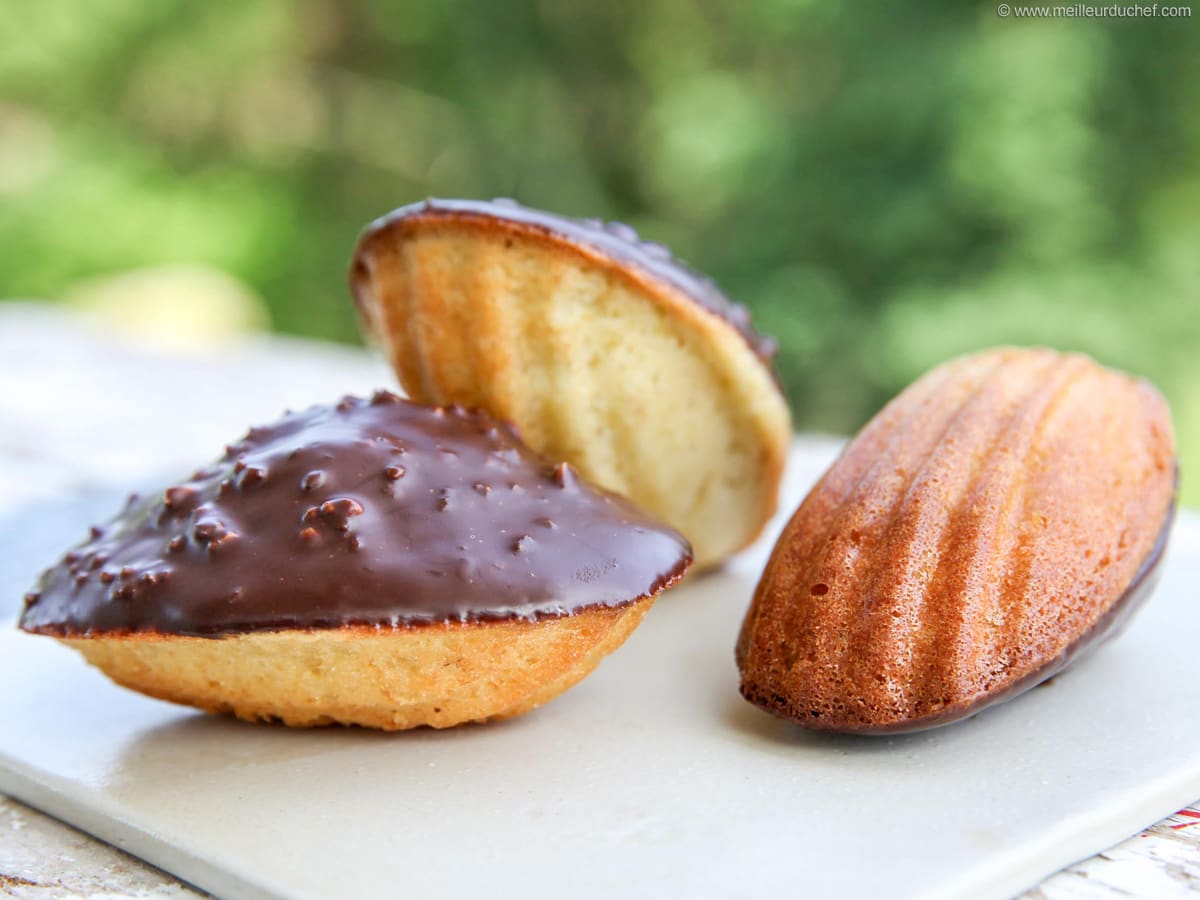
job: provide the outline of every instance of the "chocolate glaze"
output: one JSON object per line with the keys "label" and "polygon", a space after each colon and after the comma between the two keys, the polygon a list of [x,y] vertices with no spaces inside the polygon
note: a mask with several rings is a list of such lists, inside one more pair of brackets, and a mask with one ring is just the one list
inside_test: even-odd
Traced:
{"label": "chocolate glaze", "polygon": [[[588,248],[621,263],[641,270],[653,278],[666,282],[684,293],[703,309],[730,324],[768,368],[772,366],[778,348],[774,340],[757,332],[752,326],[748,309],[730,300],[714,282],[673,257],[663,244],[642,240],[631,226],[618,222],[606,223],[598,219],[573,219],[525,207],[506,197],[485,201],[429,198],[397,209],[371,223],[360,240],[360,247],[375,235],[407,220],[440,216],[497,220],[533,229]],[[351,279],[356,301],[361,302],[355,282],[359,276],[355,271]]]}
{"label": "chocolate glaze", "polygon": [[525,447],[510,426],[482,412],[417,406],[385,391],[368,400],[346,398],[335,407],[314,407],[250,431],[214,464],[155,497],[137,500],[44,573],[26,602],[21,628],[58,636],[144,632],[207,636],[257,630],[327,628],[354,625],[386,627],[563,616],[594,607],[618,607],[651,595],[680,578],[692,558],[686,540],[619,497],[589,486],[565,464],[554,466]]}

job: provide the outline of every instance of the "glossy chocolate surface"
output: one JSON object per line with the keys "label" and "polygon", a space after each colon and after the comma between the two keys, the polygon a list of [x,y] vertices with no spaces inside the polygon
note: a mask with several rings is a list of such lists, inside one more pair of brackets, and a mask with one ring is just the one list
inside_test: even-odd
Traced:
{"label": "glossy chocolate surface", "polygon": [[569,242],[587,247],[622,264],[634,267],[679,289],[702,308],[724,320],[734,328],[766,365],[771,366],[778,349],[775,340],[758,333],[752,326],[748,310],[728,298],[712,281],[674,258],[663,244],[642,240],[631,226],[618,222],[604,222],[598,219],[574,219],[525,207],[508,198],[484,201],[429,198],[397,209],[369,225],[362,240],[367,241],[371,236],[407,219],[443,216],[452,217],[476,217],[517,224],[552,234]]}
{"label": "glossy chocolate surface", "polygon": [[508,425],[480,412],[417,406],[383,391],[369,400],[347,398],[335,407],[314,407],[250,431],[215,463],[157,496],[137,500],[46,572],[27,600],[20,627],[32,632],[67,635],[149,632],[202,636],[261,630],[359,625],[388,627],[447,622],[526,619],[569,615],[587,608],[621,606],[650,595],[679,578],[691,560],[686,540],[621,499],[582,482],[566,464],[555,466],[525,447]]}

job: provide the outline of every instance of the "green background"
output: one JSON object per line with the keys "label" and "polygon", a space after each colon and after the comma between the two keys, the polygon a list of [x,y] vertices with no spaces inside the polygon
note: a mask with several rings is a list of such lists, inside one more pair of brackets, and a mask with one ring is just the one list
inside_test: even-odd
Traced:
{"label": "green background", "polygon": [[426,196],[508,196],[561,213],[623,219],[713,276],[782,344],[780,367],[800,428],[850,432],[921,371],[959,352],[1010,341],[1077,349],[1155,380],[1172,402],[1184,462],[1186,499],[1200,503],[1200,407],[1200,20],[1003,19],[988,4],[833,3],[819,0],[487,3],[18,1],[0,5],[0,295],[69,302],[105,277],[183,263],[227,274],[263,305],[275,330],[345,341],[360,340],[345,287],[347,256],[362,225],[390,208]]}

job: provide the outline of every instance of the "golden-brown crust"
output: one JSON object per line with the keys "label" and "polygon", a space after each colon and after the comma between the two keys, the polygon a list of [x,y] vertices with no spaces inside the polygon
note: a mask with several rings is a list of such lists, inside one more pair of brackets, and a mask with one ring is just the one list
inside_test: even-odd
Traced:
{"label": "golden-brown crust", "polygon": [[618,608],[593,608],[570,616],[532,621],[423,625],[418,627],[377,629],[358,626],[321,630],[285,630],[206,638],[151,633],[60,638],[117,683],[154,697],[252,721],[276,720],[297,728],[341,723],[395,731],[426,725],[437,728],[512,717],[538,707],[580,681],[629,636],[655,601],[652,597]]}
{"label": "golden-brown crust", "polygon": [[905,730],[953,720],[1049,676],[1121,619],[1145,590],[1172,516],[1176,471],[1169,410],[1153,386],[1100,367],[1083,356],[1006,348],[957,359],[925,376],[894,400],[859,434],[795,513],[772,554],[739,637],[737,653],[745,697],[811,728],[844,731]]}
{"label": "golden-brown crust", "polygon": [[770,369],[735,326],[670,282],[584,242],[527,223],[489,215],[439,212],[435,215],[409,214],[384,220],[362,236],[351,271],[351,285],[367,331],[383,344],[407,393],[419,402],[475,405],[516,423],[526,441],[541,453],[573,462],[590,480],[625,495],[686,535],[693,542],[698,566],[712,565],[753,540],[773,513],[791,433],[788,408]]}

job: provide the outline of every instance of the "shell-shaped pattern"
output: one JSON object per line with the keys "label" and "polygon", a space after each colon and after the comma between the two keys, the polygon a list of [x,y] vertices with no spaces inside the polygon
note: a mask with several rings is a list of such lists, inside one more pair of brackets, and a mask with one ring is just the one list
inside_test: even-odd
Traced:
{"label": "shell-shaped pattern", "polygon": [[698,567],[713,565],[754,539],[774,512],[781,473],[791,438],[790,414],[771,367],[772,343],[751,329],[747,313],[724,298],[711,283],[673,261],[660,246],[641,243],[627,226],[579,222],[507,204],[436,200],[405,207],[372,224],[358,244],[350,282],[366,330],[383,345],[408,395],[418,402],[479,407],[516,424],[524,441],[541,454],[573,464],[588,480],[623,495],[685,535],[694,546]]}
{"label": "shell-shaped pattern", "polygon": [[1149,592],[1173,517],[1177,470],[1169,410],[1152,385],[1101,367],[1085,356],[1007,347],[960,358],[927,373],[891,402],[856,437],[797,510],[772,553],[744,623],[737,647],[742,693],[749,701],[812,729],[853,732],[914,731],[961,718],[1050,677],[1124,622]]}

